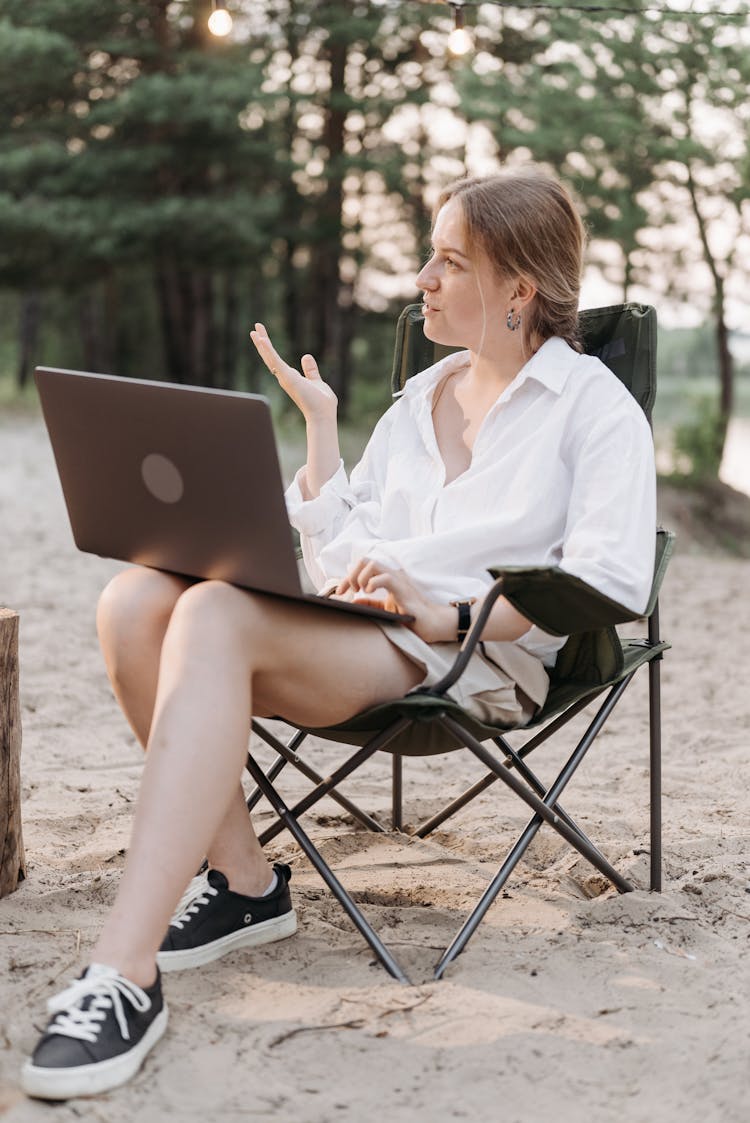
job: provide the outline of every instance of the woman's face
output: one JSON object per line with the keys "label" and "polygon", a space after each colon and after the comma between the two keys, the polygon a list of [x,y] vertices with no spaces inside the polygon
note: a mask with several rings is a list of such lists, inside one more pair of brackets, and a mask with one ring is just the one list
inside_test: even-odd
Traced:
{"label": "woman's face", "polygon": [[500,280],[487,255],[479,248],[472,249],[470,257],[464,229],[463,211],[458,198],[452,197],[439,211],[432,233],[432,255],[417,277],[417,285],[424,291],[423,312],[425,317],[424,332],[431,341],[449,346],[463,347],[476,353],[492,351],[504,342],[503,332],[507,333],[505,322],[508,310],[513,307],[514,282]]}

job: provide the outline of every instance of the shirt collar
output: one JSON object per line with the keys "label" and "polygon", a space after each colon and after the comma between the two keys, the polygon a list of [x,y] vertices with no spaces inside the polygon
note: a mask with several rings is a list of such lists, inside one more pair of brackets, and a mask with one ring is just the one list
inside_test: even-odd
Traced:
{"label": "shirt collar", "polygon": [[[503,401],[511,396],[529,379],[534,379],[559,396],[563,391],[578,355],[562,338],[554,337],[545,341],[539,349],[526,363],[500,396]],[[440,380],[467,363],[468,351],[460,351],[448,355],[423,371],[407,380],[404,389],[395,394],[394,398],[405,396],[410,398],[417,394],[428,396]]]}
{"label": "shirt collar", "polygon": [[403,389],[393,395],[394,399],[404,396],[410,398],[418,394],[424,394],[428,395],[441,379],[463,366],[467,363],[469,352],[464,350],[447,355],[434,364],[408,379]]}
{"label": "shirt collar", "polygon": [[539,349],[524,366],[507,389],[516,388],[529,378],[539,382],[559,396],[563,391],[579,354],[560,337],[554,337],[545,341]]}

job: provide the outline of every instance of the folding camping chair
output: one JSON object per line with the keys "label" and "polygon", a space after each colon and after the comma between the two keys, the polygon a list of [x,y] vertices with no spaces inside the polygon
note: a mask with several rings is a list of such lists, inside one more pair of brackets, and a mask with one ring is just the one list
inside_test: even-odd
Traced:
{"label": "folding camping chair", "polygon": [[[252,730],[279,755],[265,775],[251,751],[246,765],[257,786],[247,802],[250,809],[265,795],[278,818],[261,836],[262,845],[287,828],[392,977],[408,983],[406,974],[339,881],[298,820],[327,793],[368,829],[380,832],[386,829],[337,790],[339,784],[377,751],[389,752],[393,759],[392,829],[402,829],[402,758],[467,749],[486,767],[487,773],[460,796],[414,830],[422,838],[499,779],[528,804],[534,814],[465,923],[436,965],[435,978],[440,978],[450,962],[460,954],[543,823],[547,823],[623,893],[634,887],[612,866],[559,803],[564,790],[637,671],[643,664],[649,667],[650,758],[650,888],[661,889],[660,734],[660,659],[669,645],[659,637],[658,594],[673,546],[673,534],[658,528],[653,586],[644,615],[648,622],[647,639],[620,639],[614,626],[640,617],[559,568],[492,568],[495,580],[449,672],[430,689],[419,688],[401,699],[369,709],[343,724],[327,729],[297,729],[287,745],[256,720]],[[450,690],[467,665],[493,605],[502,594],[525,616],[550,634],[569,637],[558,655],[545,705],[524,729],[542,726],[519,749],[511,746],[505,736],[509,728],[484,725],[450,699]],[[647,306],[628,304],[584,311],[581,318],[585,351],[599,356],[626,385],[649,417],[655,396],[655,310]],[[418,304],[405,308],[398,323],[392,390],[401,390],[407,378],[448,353],[425,338]],[[528,766],[525,759],[601,695],[606,694],[555,781],[545,786]],[[361,747],[324,780],[299,754],[299,747],[308,734]],[[289,809],[273,784],[286,762],[295,765],[316,787]]]}

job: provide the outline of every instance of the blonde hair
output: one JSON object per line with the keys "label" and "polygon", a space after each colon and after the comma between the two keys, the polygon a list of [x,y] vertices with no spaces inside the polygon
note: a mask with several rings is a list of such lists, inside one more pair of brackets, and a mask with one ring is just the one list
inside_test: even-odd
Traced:
{"label": "blonde hair", "polygon": [[524,311],[522,322],[524,347],[530,354],[548,338],[559,336],[580,352],[578,313],[585,233],[583,224],[569,193],[559,182],[539,170],[533,169],[481,177],[470,177],[454,182],[441,192],[433,214],[433,221],[441,207],[452,198],[457,198],[462,208],[469,250],[478,247],[488,256],[502,281],[524,276],[536,287],[536,295]]}

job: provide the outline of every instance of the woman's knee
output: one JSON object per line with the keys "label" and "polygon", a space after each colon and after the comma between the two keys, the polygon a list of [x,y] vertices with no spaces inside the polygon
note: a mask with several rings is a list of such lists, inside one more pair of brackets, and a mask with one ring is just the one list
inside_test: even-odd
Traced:
{"label": "woman's knee", "polygon": [[268,626],[273,607],[267,598],[218,580],[207,580],[190,586],[178,599],[170,620],[169,637],[183,646],[198,643],[204,650],[210,647],[248,654],[261,643]]}
{"label": "woman's knee", "polygon": [[164,631],[177,601],[188,585],[186,581],[170,574],[143,567],[135,567],[119,572],[108,584],[101,593],[97,608],[97,629],[103,643],[116,642],[133,634],[154,629]]}

